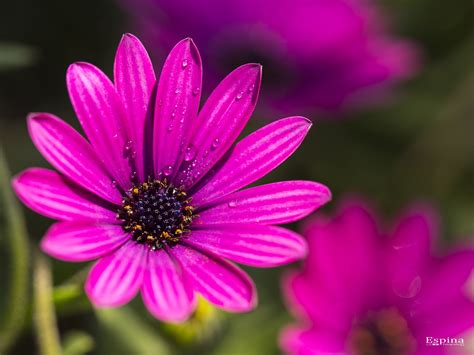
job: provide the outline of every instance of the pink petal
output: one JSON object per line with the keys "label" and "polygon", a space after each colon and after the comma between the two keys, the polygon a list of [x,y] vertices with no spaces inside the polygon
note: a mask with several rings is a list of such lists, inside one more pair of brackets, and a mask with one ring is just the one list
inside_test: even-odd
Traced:
{"label": "pink petal", "polygon": [[199,215],[199,223],[205,224],[248,223],[271,224],[280,224],[292,222],[300,219],[308,215],[331,199],[331,194],[328,188],[324,185],[308,181],[290,181],[269,184],[251,188],[231,194],[218,201],[216,206],[210,208],[203,211],[198,211]]}
{"label": "pink petal", "polygon": [[390,275],[391,288],[396,295],[405,298],[411,298],[416,297],[421,289],[422,277],[430,259],[430,250],[431,224],[427,215],[423,213],[412,213],[403,217],[397,226],[388,251],[387,262],[388,271]]}
{"label": "pink petal", "polygon": [[421,281],[422,285],[418,300],[419,303],[417,308],[419,312],[435,312],[441,308],[449,309],[449,305],[455,303],[458,299],[463,297],[466,293],[466,289],[469,285],[469,277],[473,275],[474,271],[474,250],[465,249],[456,252],[450,255],[445,257],[441,260],[433,263],[430,267],[429,275],[424,276]]}
{"label": "pink petal", "polygon": [[[379,241],[379,235],[374,219],[363,204],[351,204],[343,209],[339,216],[328,224],[316,220],[311,224],[306,233],[310,251],[310,256],[307,260],[304,271],[311,279],[313,283],[325,291],[327,299],[332,299],[334,303],[339,303],[350,314],[355,314],[368,305],[377,304],[382,296],[383,281],[380,276],[379,266],[382,262]],[[347,298],[348,293],[352,296]]]}
{"label": "pink petal", "polygon": [[255,181],[274,169],[287,159],[297,148],[300,145],[311,126],[311,122],[303,117],[289,117],[272,123],[258,130],[245,138],[237,144],[230,154],[228,158],[215,174],[211,176],[209,180],[204,182],[203,186],[193,195],[193,203],[198,206],[203,205],[237,190]]}
{"label": "pink petal", "polygon": [[346,354],[345,345],[346,339],[345,335],[332,332],[327,329],[314,329],[296,326],[291,326],[284,329],[280,336],[280,345],[286,354],[301,355],[339,354]]}
{"label": "pink petal", "polygon": [[48,231],[41,242],[41,249],[48,254],[58,259],[66,261],[75,262],[89,261],[108,254],[118,248],[130,238],[129,234],[125,233],[122,227],[115,225],[60,222],[53,225]]}
{"label": "pink petal", "polygon": [[75,63],[68,68],[67,77],[67,84],[70,96],[74,109],[83,128],[92,145],[108,170],[122,188],[127,189],[131,187],[131,169],[130,154],[128,154],[128,139],[124,119],[124,111],[119,98],[111,81],[96,67],[87,63]]}
{"label": "pink petal", "polygon": [[187,157],[177,176],[178,185],[183,184],[188,188],[205,175],[230,147],[241,132],[253,112],[257,101],[261,79],[261,66],[257,64],[247,64],[236,69],[225,78],[212,93],[202,108],[194,125],[194,131],[189,145],[186,149]]}
{"label": "pink petal", "polygon": [[177,245],[171,249],[171,252],[179,261],[185,273],[189,278],[194,290],[198,292],[210,302],[218,307],[231,312],[244,312],[249,311],[255,307],[257,302],[255,287],[251,279],[241,270],[232,264],[220,258],[209,253],[200,251],[188,246]]}
{"label": "pink petal", "polygon": [[182,270],[175,260],[165,251],[161,250],[156,252],[150,251],[148,257],[148,261],[141,290],[143,301],[149,311],[157,318],[163,321],[172,322],[182,322],[188,319],[195,307],[194,293],[188,280],[186,280]]}
{"label": "pink petal", "polygon": [[144,151],[145,119],[149,110],[152,93],[156,80],[152,64],[147,52],[140,41],[134,36],[130,34],[124,34],[117,50],[114,66],[114,80],[117,93],[124,107],[126,114],[125,116],[129,134],[130,142],[129,148],[133,153],[137,174],[140,181],[144,181],[146,177],[144,169],[145,165],[144,156]]}
{"label": "pink petal", "polygon": [[101,200],[78,187],[54,171],[40,168],[31,168],[26,170],[14,178],[13,183],[13,187],[17,195],[22,201],[26,205],[33,210],[45,216],[55,219],[69,221],[89,221],[117,224],[116,213],[110,209],[100,206]]}
{"label": "pink petal", "polygon": [[186,240],[186,243],[196,246],[200,249],[208,250],[215,254],[239,263],[259,267],[270,267],[283,265],[305,257],[307,251],[307,247],[304,239],[299,235],[293,232],[283,228],[271,226],[253,225],[239,225],[236,229],[236,225],[216,225],[211,229],[197,230],[193,230],[190,235]]}
{"label": "pink petal", "polygon": [[112,254],[107,255],[96,263],[91,270],[85,285],[85,291],[90,299],[96,306],[111,307],[117,307],[127,303],[136,295],[142,284],[143,276],[146,265],[146,258],[148,247],[137,243],[133,241],[129,241]]}
{"label": "pink petal", "polygon": [[300,273],[293,272],[283,277],[283,293],[290,309],[296,317],[306,319],[316,324],[323,326],[327,329],[331,329],[335,331],[344,331],[348,329],[353,321],[354,314],[348,311],[344,304],[349,301],[341,299],[336,302],[334,296],[327,290],[318,277],[310,277]]}
{"label": "pink petal", "polygon": [[199,106],[202,77],[202,68],[200,55],[193,41],[188,38],[178,43],[170,53],[165,63],[160,77],[156,99],[154,133],[154,167],[156,176],[164,175],[169,176],[174,175],[184,154],[190,137],[192,125],[196,118]]}
{"label": "pink petal", "polygon": [[85,189],[113,203],[120,204],[122,197],[118,189],[114,186],[110,177],[88,142],[76,131],[70,126],[56,116],[46,113],[35,113],[28,116],[28,127],[30,135],[36,147],[46,159],[57,169],[63,174]]}

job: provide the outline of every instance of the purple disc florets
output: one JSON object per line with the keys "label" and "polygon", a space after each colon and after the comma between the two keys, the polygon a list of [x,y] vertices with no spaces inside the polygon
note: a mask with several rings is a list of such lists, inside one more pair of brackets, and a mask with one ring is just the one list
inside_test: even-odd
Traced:
{"label": "purple disc florets", "polygon": [[193,214],[194,209],[190,204],[190,199],[182,188],[178,188],[169,183],[165,180],[153,180],[149,178],[147,181],[128,190],[122,202],[122,206],[118,211],[117,218],[122,221],[122,225],[125,231],[131,233],[132,237],[137,243],[148,244],[152,250],[162,249],[164,245],[173,246],[188,232],[188,227],[195,216]]}

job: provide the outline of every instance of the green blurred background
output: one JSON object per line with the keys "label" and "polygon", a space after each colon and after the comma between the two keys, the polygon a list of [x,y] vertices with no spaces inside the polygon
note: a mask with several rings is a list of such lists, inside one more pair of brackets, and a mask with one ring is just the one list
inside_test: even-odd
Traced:
{"label": "green blurred background", "polygon": [[[208,353],[213,354],[278,354],[277,337],[279,329],[291,319],[283,306],[279,290],[279,279],[285,269],[248,269],[258,287],[260,307],[252,314],[226,315],[203,304],[191,323],[178,327],[164,326],[147,314],[139,299],[124,308],[113,311],[94,311],[80,289],[86,264],[70,264],[38,257],[37,243],[51,222],[18,205],[10,190],[9,175],[31,166],[46,166],[46,162],[34,148],[27,134],[25,118],[28,112],[45,111],[55,113],[77,127],[65,86],[65,70],[70,63],[80,60],[92,62],[111,75],[115,50],[122,33],[134,30],[122,10],[111,0],[84,0],[80,2],[18,0],[3,1],[0,7],[0,142],[5,158],[0,161],[0,288],[0,352],[9,342],[11,354],[30,354],[38,352],[35,338],[54,339],[58,337],[52,326],[56,320],[65,353],[128,354]],[[398,87],[395,96],[385,104],[344,113],[345,119],[321,120],[315,115],[311,117],[316,123],[305,142],[293,157],[264,180],[292,179],[311,179],[325,183],[333,190],[334,200],[319,213],[330,213],[344,196],[351,194],[363,196],[377,207],[387,223],[404,207],[414,201],[428,201],[439,211],[442,221],[440,247],[446,248],[454,244],[471,242],[474,229],[474,43],[473,28],[474,12],[472,0],[462,0],[449,3],[429,0],[386,0],[383,5],[394,21],[394,32],[418,42],[424,54],[423,65],[418,75]],[[45,309],[46,315],[42,320],[32,315],[33,302]],[[263,125],[256,115],[247,128],[247,132]],[[48,316],[56,313],[57,320]]]}

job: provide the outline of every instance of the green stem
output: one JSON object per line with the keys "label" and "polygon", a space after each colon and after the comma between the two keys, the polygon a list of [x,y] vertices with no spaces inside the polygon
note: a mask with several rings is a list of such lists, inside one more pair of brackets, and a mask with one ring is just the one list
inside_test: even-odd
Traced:
{"label": "green stem", "polygon": [[56,319],[53,299],[52,276],[48,260],[38,252],[35,258],[34,277],[34,303],[33,316],[35,331],[39,347],[39,353],[42,355],[57,355],[61,354],[61,350],[60,339]]}
{"label": "green stem", "polygon": [[8,255],[9,268],[11,271],[9,278],[9,283],[5,288],[8,295],[5,313],[2,317],[0,328],[0,353],[5,352],[16,339],[19,333],[22,329],[26,318],[28,299],[28,286],[29,276],[28,272],[29,248],[27,233],[24,219],[17,201],[13,195],[10,184],[10,176],[3,153],[0,147],[0,206],[2,206],[2,215],[4,216],[6,245],[9,250]]}

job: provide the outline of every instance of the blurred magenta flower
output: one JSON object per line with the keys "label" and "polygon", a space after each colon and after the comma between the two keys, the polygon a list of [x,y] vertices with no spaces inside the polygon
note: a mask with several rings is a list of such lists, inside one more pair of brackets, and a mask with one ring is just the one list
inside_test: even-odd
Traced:
{"label": "blurred magenta flower", "polygon": [[474,267],[474,249],[459,250],[444,257],[435,257],[429,252],[437,233],[432,215],[427,209],[415,208],[401,218],[389,238],[378,230],[374,215],[361,203],[348,203],[334,219],[326,220],[319,218],[311,221],[305,231],[309,246],[309,256],[302,270],[293,272],[284,279],[284,291],[291,309],[301,321],[298,325],[288,327],[281,335],[280,342],[283,349],[290,354],[316,354],[343,353],[366,354],[420,354],[446,351],[446,347],[428,347],[427,338],[453,338],[474,326],[474,303],[469,297],[465,285]]}
{"label": "blurred magenta flower", "polygon": [[304,117],[291,117],[279,120],[258,130],[231,147],[250,117],[257,101],[261,77],[261,65],[249,64],[237,68],[220,83],[198,113],[202,74],[200,54],[191,39],[182,40],[170,52],[156,86],[155,75],[147,53],[137,38],[125,34],[118,48],[115,60],[113,84],[97,67],[87,63],[75,63],[68,68],[67,82],[70,98],[88,141],[62,120],[48,113],[31,114],[28,120],[29,132],[36,147],[58,172],[40,168],[29,168],[14,179],[13,186],[20,199],[36,212],[60,221],[51,227],[42,241],[41,248],[52,256],[65,261],[80,262],[100,258],[90,272],[85,288],[90,299],[97,306],[119,306],[131,300],[140,289],[144,303],[154,316],[165,321],[185,321],[196,306],[196,292],[218,307],[235,312],[248,311],[256,305],[256,294],[253,283],[245,273],[225,259],[252,266],[268,267],[286,264],[306,255],[306,242],[296,233],[271,225],[292,222],[310,213],[330,199],[330,192],[324,185],[307,181],[286,181],[240,190],[273,170],[292,154],[302,142],[311,125]]}
{"label": "blurred magenta flower", "polygon": [[[418,50],[411,42],[394,37],[387,29],[388,22],[371,0],[233,0],[229,1],[209,0],[202,1],[168,0],[121,0],[132,14],[139,29],[153,48],[168,49],[180,38],[191,35],[199,45],[206,48],[205,61],[209,67],[207,72],[212,73],[216,81],[231,68],[246,62],[261,62],[267,73],[263,84],[267,95],[264,100],[273,107],[284,111],[317,107],[329,110],[340,108],[346,101],[374,101],[381,98],[380,89],[412,75],[418,66]],[[364,89],[373,88],[367,93]]]}

